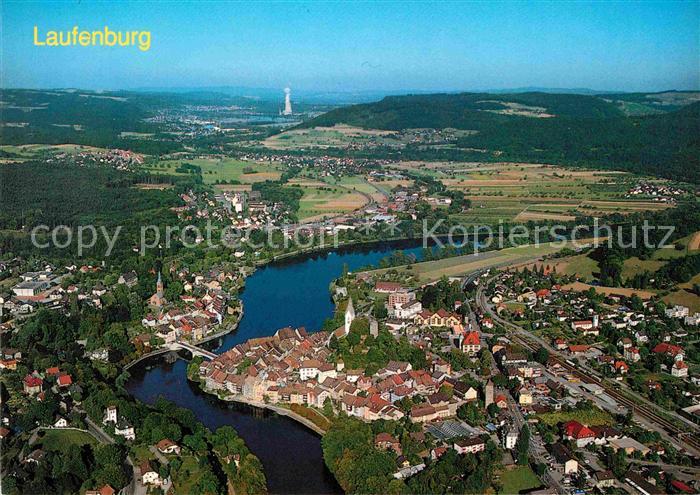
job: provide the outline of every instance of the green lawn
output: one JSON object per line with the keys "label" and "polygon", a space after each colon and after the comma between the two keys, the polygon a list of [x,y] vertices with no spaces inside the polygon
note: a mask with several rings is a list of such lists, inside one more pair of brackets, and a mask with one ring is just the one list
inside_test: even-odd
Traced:
{"label": "green lawn", "polygon": [[511,470],[505,470],[500,473],[501,481],[503,488],[501,493],[510,495],[538,488],[543,485],[539,479],[529,466],[519,466]]}
{"label": "green lawn", "polygon": [[691,251],[689,252],[685,249],[679,250],[675,249],[675,245],[678,244],[688,247],[687,246],[693,236],[694,235],[690,235],[674,241],[672,246],[664,248],[658,249],[652,253],[651,259],[656,260],[667,260],[680,257],[686,256],[690,254],[697,254],[697,251]]}
{"label": "green lawn", "polygon": [[66,429],[64,430],[45,430],[45,433],[44,437],[39,439],[39,441],[46,450],[55,451],[60,451],[65,452],[72,445],[76,445],[81,446],[87,444],[94,446],[96,446],[97,442],[93,436],[86,432],[75,430]]}
{"label": "green lawn", "polygon": [[149,459],[153,458],[153,455],[150,451],[147,445],[136,445],[131,448],[132,453],[134,459],[137,464],[139,464],[145,460],[149,460]]}
{"label": "green lawn", "polygon": [[83,151],[107,151],[107,149],[73,144],[52,145],[42,144],[29,144],[25,145],[4,145],[0,146],[0,151],[4,151],[20,155],[27,158],[31,158],[43,153],[51,151],[58,152],[77,153]]}
{"label": "green lawn", "polygon": [[343,176],[339,182],[343,186],[368,194],[373,194],[377,193],[377,189],[371,184],[366,181],[364,177],[356,176]]}

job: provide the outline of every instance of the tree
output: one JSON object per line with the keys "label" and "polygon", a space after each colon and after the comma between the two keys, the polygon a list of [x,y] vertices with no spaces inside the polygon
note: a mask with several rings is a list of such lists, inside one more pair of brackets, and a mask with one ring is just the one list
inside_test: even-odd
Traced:
{"label": "tree", "polygon": [[375,318],[380,319],[385,319],[388,315],[388,311],[384,303],[380,300],[376,300],[374,303],[372,313]]}
{"label": "tree", "polygon": [[549,353],[544,347],[540,346],[537,350],[534,355],[534,359],[538,362],[542,364],[546,364],[549,358]]}
{"label": "tree", "polygon": [[476,403],[472,402],[469,402],[460,406],[457,411],[457,416],[464,421],[473,426],[483,423],[485,419],[482,411]]}
{"label": "tree", "polygon": [[129,479],[126,470],[125,463],[127,455],[124,447],[116,444],[99,445],[95,452],[95,456],[96,468],[94,474],[95,479],[98,485],[108,484],[114,487],[122,487],[126,485]]}
{"label": "tree", "polygon": [[615,476],[620,480],[624,474],[627,470],[628,466],[626,452],[622,449],[618,449],[617,451],[613,451],[613,449],[606,449],[606,463]]}
{"label": "tree", "polygon": [[525,424],[519,433],[516,445],[516,453],[517,463],[521,465],[527,465],[529,462],[529,453],[530,433],[529,428],[527,424]]}

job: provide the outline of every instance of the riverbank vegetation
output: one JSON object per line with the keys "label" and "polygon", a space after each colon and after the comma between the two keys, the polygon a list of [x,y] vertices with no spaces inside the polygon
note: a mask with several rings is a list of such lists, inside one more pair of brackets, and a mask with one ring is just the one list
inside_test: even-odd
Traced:
{"label": "riverbank vegetation", "polygon": [[405,489],[405,485],[402,481],[391,479],[390,474],[396,470],[393,454],[377,450],[374,446],[374,437],[372,426],[359,420],[342,417],[335,420],[330,429],[322,439],[322,445],[324,460],[329,469],[334,475],[345,492],[352,493],[374,493],[401,494]]}
{"label": "riverbank vegetation", "polygon": [[310,408],[300,404],[291,404],[290,407],[291,411],[300,416],[307,419],[324,431],[327,431],[330,426],[330,422],[328,418],[319,412],[314,409]]}
{"label": "riverbank vegetation", "polygon": [[[196,483],[188,483],[187,494],[218,494],[230,482],[239,494],[265,492],[265,479],[260,462],[250,452],[234,431],[209,432],[192,412],[160,398],[152,407],[134,400],[123,387],[129,374],[115,374],[112,364],[84,359],[84,349],[76,343],[83,328],[92,322],[84,312],[76,311],[69,316],[55,311],[40,310],[13,337],[11,343],[23,355],[15,370],[4,370],[0,378],[3,400],[14,419],[15,434],[3,440],[3,468],[15,474],[3,482],[3,493],[73,493],[106,484],[121,490],[133,476],[126,457],[136,463],[151,458],[149,448],[166,438],[182,447],[183,458],[173,457],[163,472],[177,480],[190,479],[194,464],[198,474]],[[107,407],[116,407],[120,420],[133,427],[136,439],[130,442],[115,434],[110,423],[103,427],[117,444],[98,444],[75,430],[54,430],[41,436],[35,446],[24,446],[34,427],[52,427],[59,414],[68,420],[69,425],[84,428],[86,424],[102,425]],[[34,370],[47,370],[53,367],[72,377],[73,384],[60,395],[54,392],[47,381],[41,401],[23,392],[23,379]],[[19,462],[21,451],[25,457],[37,451],[43,452],[43,460],[35,464]],[[210,456],[210,452],[216,447],[226,454],[220,458]],[[234,468],[228,466],[235,453],[239,462]],[[187,460],[188,456],[196,458],[196,462]]]}

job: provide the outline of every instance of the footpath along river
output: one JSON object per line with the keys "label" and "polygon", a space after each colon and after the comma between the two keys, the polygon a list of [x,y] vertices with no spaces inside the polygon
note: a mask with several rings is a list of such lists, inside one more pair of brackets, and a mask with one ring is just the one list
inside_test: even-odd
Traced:
{"label": "footpath along river", "polygon": [[[126,387],[137,399],[152,404],[160,396],[194,412],[204,425],[213,430],[224,425],[232,425],[263,464],[270,492],[282,494],[313,494],[342,493],[341,489],[323,462],[319,436],[294,420],[266,411],[235,403],[226,403],[200,391],[186,379],[186,362],[182,359],[168,365],[161,357],[155,357],[130,368],[131,377]],[[213,352],[220,353],[250,338],[266,336],[285,326],[304,327],[309,331],[318,331],[327,317],[331,316],[334,308],[328,291],[331,281],[341,275],[344,264],[351,270],[371,264],[375,264],[395,250],[401,249],[407,254],[421,255],[420,241],[400,241],[344,248],[329,252],[310,254],[271,263],[259,269],[246,280],[246,285],[241,297],[245,309],[244,316],[235,332],[222,338],[221,343]]]}

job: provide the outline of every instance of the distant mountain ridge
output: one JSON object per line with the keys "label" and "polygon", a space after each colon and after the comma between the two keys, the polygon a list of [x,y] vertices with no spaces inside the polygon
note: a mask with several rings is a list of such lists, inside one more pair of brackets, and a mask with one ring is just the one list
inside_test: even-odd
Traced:
{"label": "distant mountain ridge", "polygon": [[[543,162],[624,170],[700,183],[700,92],[669,92],[657,93],[633,93],[594,95],[541,93],[537,92],[508,94],[474,93],[389,96],[378,102],[338,108],[301,124],[300,128],[329,127],[340,123],[359,127],[392,130],[415,128],[453,128],[476,131],[455,143],[458,150],[482,150],[483,159]],[[458,153],[453,153],[454,159],[459,159]]]}
{"label": "distant mountain ridge", "polygon": [[594,96],[584,95],[541,93],[509,94],[475,93],[388,96],[376,103],[370,103],[338,108],[307,122],[303,126],[331,126],[337,123],[343,123],[356,126],[389,130],[399,130],[409,128],[441,128],[476,129],[491,122],[505,122],[515,117],[538,118],[563,117],[584,118],[606,118],[623,116],[623,112],[614,104]]}

